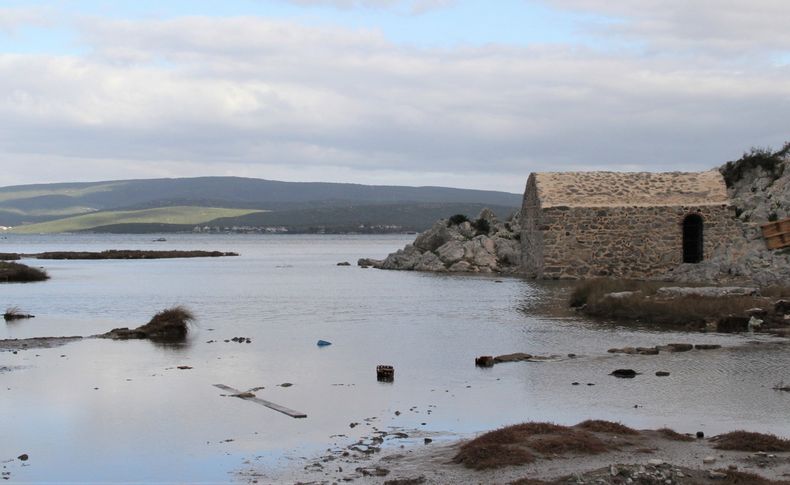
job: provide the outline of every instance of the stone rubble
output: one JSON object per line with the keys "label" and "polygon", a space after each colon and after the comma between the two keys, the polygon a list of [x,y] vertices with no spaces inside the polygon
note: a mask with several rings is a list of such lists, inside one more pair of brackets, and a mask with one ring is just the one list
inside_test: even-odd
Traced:
{"label": "stone rubble", "polygon": [[439,220],[428,230],[418,235],[414,242],[388,256],[382,261],[370,259],[359,259],[358,265],[364,267],[373,267],[382,269],[461,273],[494,273],[513,274],[519,271],[521,262],[519,212],[514,213],[506,222],[500,221],[491,209],[484,209],[475,221],[464,221],[456,224],[449,220]]}

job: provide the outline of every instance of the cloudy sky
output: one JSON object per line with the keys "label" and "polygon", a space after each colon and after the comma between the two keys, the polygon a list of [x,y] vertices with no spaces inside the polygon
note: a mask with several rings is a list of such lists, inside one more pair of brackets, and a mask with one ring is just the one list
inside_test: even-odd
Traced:
{"label": "cloudy sky", "polygon": [[529,172],[550,170],[703,170],[737,157],[751,146],[779,148],[790,136],[790,2],[786,0],[324,0],[98,0],[0,1],[0,186],[47,182],[214,175],[233,175],[297,181],[336,181],[378,184],[433,185],[520,191]]}

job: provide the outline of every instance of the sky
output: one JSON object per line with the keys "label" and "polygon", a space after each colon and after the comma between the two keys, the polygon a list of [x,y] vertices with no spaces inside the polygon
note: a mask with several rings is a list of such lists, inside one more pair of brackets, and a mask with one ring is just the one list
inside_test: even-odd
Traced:
{"label": "sky", "polygon": [[118,0],[0,1],[0,186],[56,182],[227,175],[294,181],[318,181],[417,186],[432,185],[522,192],[529,172],[578,170],[687,171],[711,169],[754,147],[780,148],[790,137],[790,3],[786,0],[183,0]]}

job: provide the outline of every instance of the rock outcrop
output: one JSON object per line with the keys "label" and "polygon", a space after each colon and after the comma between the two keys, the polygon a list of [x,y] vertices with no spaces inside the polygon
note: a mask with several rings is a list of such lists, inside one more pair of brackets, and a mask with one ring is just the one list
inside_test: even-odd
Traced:
{"label": "rock outcrop", "polygon": [[738,160],[726,164],[719,169],[725,179],[738,222],[742,229],[743,237],[701,264],[684,265],[674,270],[669,279],[688,282],[715,281],[748,281],[763,286],[790,284],[790,249],[768,250],[762,236],[760,226],[769,222],[790,217],[790,143],[786,143],[782,150],[777,151],[755,150]]}
{"label": "rock outcrop", "polygon": [[357,262],[361,266],[371,266],[382,269],[426,271],[436,272],[515,273],[519,271],[521,258],[519,212],[514,213],[506,222],[501,222],[491,210],[485,208],[475,221],[470,221],[462,216],[454,216],[448,220],[439,220],[428,230],[418,235],[414,242],[388,256],[382,261],[364,259]]}

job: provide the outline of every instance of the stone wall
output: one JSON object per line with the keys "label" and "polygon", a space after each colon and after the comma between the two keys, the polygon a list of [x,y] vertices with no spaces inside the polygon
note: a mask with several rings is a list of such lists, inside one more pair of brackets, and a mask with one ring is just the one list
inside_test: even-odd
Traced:
{"label": "stone wall", "polygon": [[551,279],[573,279],[606,276],[641,279],[652,278],[667,273],[682,263],[682,226],[684,218],[691,213],[700,215],[704,222],[704,256],[706,260],[741,237],[732,209],[728,205],[619,207],[568,207],[562,206],[542,208],[529,198],[532,191],[527,190],[523,214],[527,214],[522,229],[523,270],[529,276]]}
{"label": "stone wall", "polygon": [[521,212],[521,219],[522,271],[526,276],[534,278],[542,278],[543,258],[543,232],[539,230],[541,210],[539,198],[536,183],[536,178],[535,174],[531,174],[527,182],[524,200]]}

